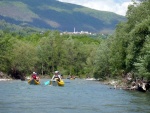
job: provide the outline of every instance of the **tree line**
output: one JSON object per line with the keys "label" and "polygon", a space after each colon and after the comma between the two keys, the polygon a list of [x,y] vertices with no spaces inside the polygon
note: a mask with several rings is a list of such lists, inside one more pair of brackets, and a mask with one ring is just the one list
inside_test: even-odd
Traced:
{"label": "tree line", "polygon": [[30,35],[25,35],[23,36],[16,33],[0,31],[0,59],[1,57],[0,66],[0,70],[9,74],[10,74],[16,78],[18,78],[24,74],[28,75],[35,71],[40,74],[43,75],[50,75],[56,70],[58,70],[63,74],[67,75],[86,76],[86,74],[91,73],[92,67],[92,66],[89,62],[93,59],[91,55],[95,53],[96,49],[100,42],[100,38],[93,38],[86,35],[60,35],[60,32],[56,31],[47,31],[43,33],[34,33]]}

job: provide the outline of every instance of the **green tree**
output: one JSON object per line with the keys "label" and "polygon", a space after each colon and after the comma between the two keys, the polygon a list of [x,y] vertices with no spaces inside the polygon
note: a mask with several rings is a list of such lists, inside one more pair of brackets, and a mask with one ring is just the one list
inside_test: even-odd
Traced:
{"label": "green tree", "polygon": [[100,45],[97,51],[97,52],[94,64],[95,64],[94,67],[94,77],[97,78],[104,78],[110,76],[111,72],[110,71],[110,61],[109,63],[110,55],[110,47],[109,49],[110,42],[107,40],[103,40]]}
{"label": "green tree", "polygon": [[146,39],[144,46],[142,50],[142,54],[139,56],[137,62],[134,63],[135,66],[137,71],[136,70],[136,75],[139,77],[144,77],[150,80],[150,58],[149,60],[150,56],[150,36],[147,36]]}
{"label": "green tree", "polygon": [[13,43],[13,48],[10,59],[11,59],[11,65],[12,69],[22,71],[20,72],[28,73],[28,74],[32,72],[30,71],[35,71],[35,65],[37,61],[38,60],[37,55],[36,47],[31,44],[33,43],[25,42],[24,42],[20,40],[16,40],[14,44]]}
{"label": "green tree", "polygon": [[10,60],[11,54],[10,53],[12,49],[12,46],[14,42],[15,38],[11,36],[13,35],[10,33],[6,33],[2,31],[0,31],[0,60],[1,58],[0,63],[0,71],[7,72],[8,72],[8,71],[10,68],[11,61]]}

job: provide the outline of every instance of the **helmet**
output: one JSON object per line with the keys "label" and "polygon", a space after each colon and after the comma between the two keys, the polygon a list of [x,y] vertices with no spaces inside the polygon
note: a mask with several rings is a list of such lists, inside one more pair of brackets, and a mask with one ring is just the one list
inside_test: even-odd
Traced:
{"label": "helmet", "polygon": [[36,74],[34,71],[33,74]]}
{"label": "helmet", "polygon": [[59,71],[55,71],[55,73],[59,73]]}

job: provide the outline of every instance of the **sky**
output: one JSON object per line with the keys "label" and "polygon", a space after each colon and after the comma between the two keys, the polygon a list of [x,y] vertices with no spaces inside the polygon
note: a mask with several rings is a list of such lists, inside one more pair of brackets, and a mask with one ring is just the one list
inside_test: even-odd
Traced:
{"label": "sky", "polygon": [[130,1],[132,0],[59,0],[57,1],[71,3],[75,4],[80,5],[94,9],[102,11],[108,11],[113,12],[117,14],[125,16],[126,14],[127,8],[128,10],[128,5],[133,3]]}

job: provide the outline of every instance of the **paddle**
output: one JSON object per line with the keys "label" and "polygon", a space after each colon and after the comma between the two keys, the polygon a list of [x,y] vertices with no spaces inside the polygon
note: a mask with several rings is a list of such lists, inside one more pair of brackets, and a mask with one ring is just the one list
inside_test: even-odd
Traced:
{"label": "paddle", "polygon": [[48,81],[47,81],[43,84],[48,85],[50,85],[50,81],[54,81],[55,82],[57,80],[50,80]]}
{"label": "paddle", "polygon": [[47,81],[43,84],[48,85],[50,84],[50,80],[48,81]]}

